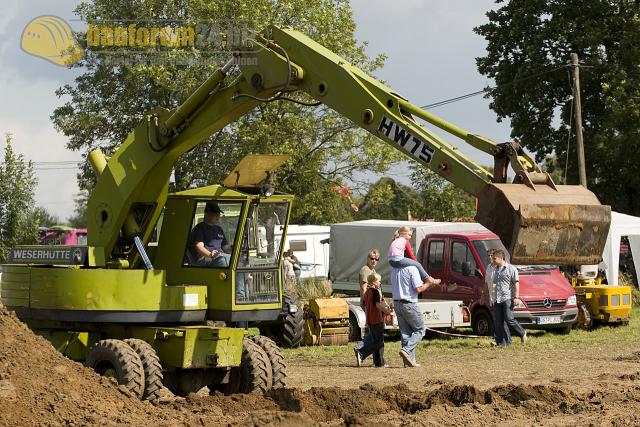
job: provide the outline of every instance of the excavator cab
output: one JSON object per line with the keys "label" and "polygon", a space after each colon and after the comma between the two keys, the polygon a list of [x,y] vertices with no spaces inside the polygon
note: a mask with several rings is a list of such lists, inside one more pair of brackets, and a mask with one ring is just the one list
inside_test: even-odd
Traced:
{"label": "excavator cab", "polygon": [[[275,193],[269,178],[288,156],[246,156],[224,182],[230,186],[214,185],[178,192],[168,195],[157,246],[153,259],[154,267],[166,271],[168,285],[199,284],[207,286],[207,319],[231,322],[276,320],[282,309],[282,286],[281,267],[284,239],[293,196]],[[195,242],[203,242],[206,249],[205,253],[197,250]]]}

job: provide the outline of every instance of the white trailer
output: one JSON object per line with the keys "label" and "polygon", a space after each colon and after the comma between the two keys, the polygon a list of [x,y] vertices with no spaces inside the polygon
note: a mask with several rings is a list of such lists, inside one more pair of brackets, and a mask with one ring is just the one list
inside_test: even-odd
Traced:
{"label": "white trailer", "polygon": [[[328,273],[329,247],[328,241],[330,234],[330,226],[306,225],[289,225],[287,229],[287,234],[285,240],[284,250],[292,249],[295,255],[301,263],[301,278],[310,277],[319,277],[326,278]],[[320,243],[325,240],[325,243]]]}
{"label": "white trailer", "polygon": [[486,230],[482,225],[473,223],[428,222],[414,221],[373,220],[358,221],[334,224],[330,228],[330,252],[329,256],[330,274],[334,291],[356,295],[359,291],[359,270],[366,262],[366,256],[371,249],[378,249],[380,253],[380,259],[377,265],[376,272],[382,276],[382,290],[385,295],[391,295],[391,288],[389,276],[390,268],[388,263],[387,254],[388,247],[392,240],[395,230],[402,226],[409,226],[413,231],[411,244],[418,259],[422,259],[419,253],[421,243],[427,235],[435,233],[459,231],[482,231]]}
{"label": "white trailer", "polygon": [[612,212],[611,224],[603,256],[603,260],[601,267],[605,270],[607,281],[610,285],[618,285],[619,255],[620,257],[620,238],[625,235],[628,239],[637,278],[640,279],[640,217],[636,217],[616,212]]}
{"label": "white trailer", "polygon": [[[382,290],[385,295],[391,297],[390,271],[386,254],[395,230],[401,226],[409,226],[414,230],[411,245],[417,251],[416,242],[421,242],[427,234],[436,232],[476,230],[482,226],[478,224],[394,221],[382,220],[365,220],[331,225],[329,259],[330,270],[329,274],[334,291],[355,295],[359,295],[359,270],[366,262],[366,256],[371,249],[378,249],[381,255],[376,271],[382,276]],[[470,313],[460,300],[442,300],[427,299],[418,301],[418,306],[422,313],[427,328],[453,328],[470,326]],[[359,297],[346,298],[350,312],[350,340],[357,340],[362,336],[366,326],[366,316],[360,305]],[[397,329],[397,320],[394,313],[391,324],[386,324],[386,329]],[[382,241],[386,246],[380,247]]]}
{"label": "white trailer", "polygon": [[[438,329],[468,327],[470,326],[470,314],[467,307],[463,305],[462,301],[436,300],[430,299],[420,299],[417,304],[423,316],[425,326],[432,329]],[[350,314],[349,319],[350,332],[349,337],[349,341],[357,341],[364,337],[366,329],[366,317],[364,311],[360,305],[360,297],[350,297],[345,299],[348,305]],[[395,313],[393,311],[391,322],[385,323],[385,330],[394,330],[398,329],[398,322]]]}

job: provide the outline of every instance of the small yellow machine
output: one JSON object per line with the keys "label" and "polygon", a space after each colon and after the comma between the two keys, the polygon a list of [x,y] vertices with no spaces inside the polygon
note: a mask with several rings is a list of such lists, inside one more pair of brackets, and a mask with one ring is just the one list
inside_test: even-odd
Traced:
{"label": "small yellow machine", "polygon": [[582,266],[577,274],[569,278],[575,290],[579,311],[575,328],[589,330],[596,324],[628,324],[631,316],[632,306],[632,290],[630,286],[615,286],[602,283],[602,277],[597,275],[597,268],[588,268],[592,266]]}
{"label": "small yellow machine", "polygon": [[305,323],[303,345],[347,345],[349,336],[349,311],[347,303],[343,298],[317,298],[305,301],[304,312],[304,319]]}

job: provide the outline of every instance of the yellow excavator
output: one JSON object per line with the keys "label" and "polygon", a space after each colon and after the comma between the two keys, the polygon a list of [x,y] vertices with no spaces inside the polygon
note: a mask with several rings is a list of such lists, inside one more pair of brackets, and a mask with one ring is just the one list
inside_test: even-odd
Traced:
{"label": "yellow excavator", "polygon": [[[272,178],[283,158],[257,159],[257,164],[240,166],[221,184],[169,194],[168,181],[178,157],[264,102],[291,102],[295,92],[301,92],[323,104],[479,199],[476,220],[499,236],[516,264],[597,264],[601,259],[610,222],[610,207],[601,205],[595,195],[581,186],[557,186],[514,141],[501,144],[465,131],[430,114],[310,38],[294,30],[272,26],[257,34],[253,43],[212,74],[185,102],[173,110],[158,108],[149,111],[109,158],[96,150],[88,156],[98,179],[87,204],[88,232],[86,246],[14,248],[2,276],[2,301],[40,335],[50,340],[61,351],[101,373],[111,373],[136,395],[153,401],[162,383],[179,395],[197,391],[204,386],[229,392],[267,390],[285,385],[284,361],[275,343],[263,337],[246,338],[244,329],[218,325],[214,322],[275,321],[282,313],[282,250],[292,197],[273,192]],[[197,225],[199,211],[225,214],[226,237],[234,239],[226,258],[216,265],[202,266],[196,258],[188,232]],[[419,120],[433,124],[495,158],[493,175],[427,129]],[[157,246],[148,245],[163,214]],[[507,169],[510,164],[516,174],[513,183],[507,183]],[[299,308],[289,304],[290,314]]]}

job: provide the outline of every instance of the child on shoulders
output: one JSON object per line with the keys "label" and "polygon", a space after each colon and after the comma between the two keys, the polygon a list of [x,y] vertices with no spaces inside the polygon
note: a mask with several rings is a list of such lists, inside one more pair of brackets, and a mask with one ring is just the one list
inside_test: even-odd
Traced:
{"label": "child on shoulders", "polygon": [[414,266],[418,269],[422,281],[425,284],[429,276],[424,268],[416,259],[411,247],[410,241],[413,232],[408,226],[401,226],[394,234],[394,239],[389,247],[388,254],[388,261],[392,268],[401,268],[410,266]]}

